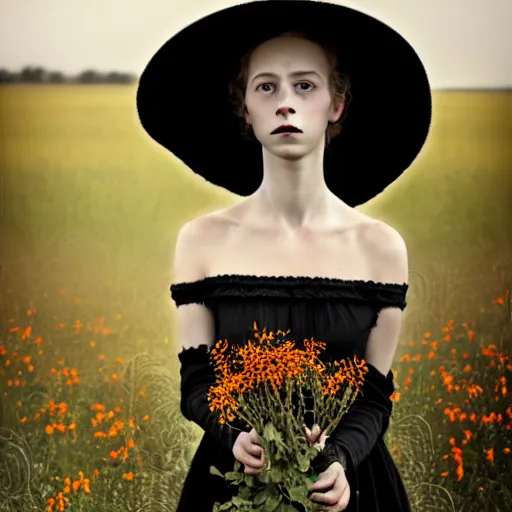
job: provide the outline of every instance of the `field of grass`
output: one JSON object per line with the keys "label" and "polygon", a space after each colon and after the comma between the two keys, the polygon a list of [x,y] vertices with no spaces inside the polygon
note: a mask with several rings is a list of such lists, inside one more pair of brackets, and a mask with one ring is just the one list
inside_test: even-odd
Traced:
{"label": "field of grass", "polygon": [[[70,499],[64,510],[172,510],[199,433],[179,416],[177,346],[169,290],[173,248],[178,227],[195,215],[230,203],[237,199],[192,175],[181,163],[151,142],[137,123],[133,86],[6,86],[0,88],[1,323],[0,350],[0,446],[10,463],[10,474],[0,473],[0,501],[9,510],[39,510],[48,499]],[[512,93],[443,92],[435,94],[433,130],[424,151],[403,177],[360,210],[395,225],[408,242],[411,270],[409,304],[396,366],[402,388],[390,440],[400,458],[418,510],[428,510],[432,489],[442,489],[436,499],[448,510],[506,510],[512,503],[501,481],[512,469],[505,427],[512,419],[505,405],[510,378],[510,282],[512,278],[512,146]],[[412,451],[414,432],[426,432],[410,422],[419,415],[433,430],[431,448],[421,466],[409,464],[421,456]],[[481,385],[485,394],[466,391],[470,385]],[[416,340],[420,352],[409,353],[411,340]],[[463,410],[453,416],[448,413],[457,406]]]}

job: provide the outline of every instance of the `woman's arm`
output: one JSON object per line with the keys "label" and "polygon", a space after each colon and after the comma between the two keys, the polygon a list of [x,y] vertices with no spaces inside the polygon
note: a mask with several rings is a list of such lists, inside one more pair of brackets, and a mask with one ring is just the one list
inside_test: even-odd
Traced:
{"label": "woman's arm", "polygon": [[[178,355],[181,365],[180,373],[181,377],[181,394],[180,409],[185,418],[194,422],[230,451],[240,432],[227,425],[219,425],[215,414],[210,411],[207,395],[211,386],[215,383],[215,374],[210,359],[209,348],[216,342],[214,320],[211,310],[202,303],[181,304],[177,309],[178,336],[181,349]],[[204,261],[207,253],[204,246],[209,234],[205,232],[207,222],[200,218],[185,225],[179,233],[176,246],[174,262],[174,283],[191,282],[203,279],[205,275]],[[235,422],[237,429],[242,427]]]}
{"label": "woman's arm", "polygon": [[[362,391],[327,439],[324,449],[315,460],[315,466],[320,472],[334,462],[340,462],[348,470],[356,468],[370,453],[377,440],[387,429],[392,409],[391,395],[394,391],[393,377],[391,367],[398,343],[403,317],[403,311],[397,307],[386,307],[379,312],[377,322],[368,339],[365,358],[369,368]],[[375,281],[400,284],[408,282],[408,267],[406,246],[399,234],[388,226],[380,224],[378,228],[373,230],[367,242],[366,250],[372,255],[372,264]]]}
{"label": "woman's arm", "polygon": [[[202,279],[206,276],[204,260],[204,245],[206,241],[206,236],[202,234],[205,230],[205,222],[201,217],[189,222],[182,227],[178,233],[174,256],[174,262],[173,279],[174,283],[194,282]],[[180,305],[177,309],[176,314],[180,351],[206,344],[210,347],[214,342],[214,324],[212,312],[204,304],[192,303]]]}
{"label": "woman's arm", "polygon": [[[404,241],[397,231],[384,224],[379,224],[377,228],[372,231],[371,236],[366,243],[367,249],[372,256],[372,272],[377,282],[402,284],[408,282],[408,258],[407,249]],[[398,344],[404,314],[401,309],[395,307],[384,309],[380,311],[376,325],[370,334],[367,344],[365,355],[366,361],[375,367],[384,376],[388,374],[391,368]]]}

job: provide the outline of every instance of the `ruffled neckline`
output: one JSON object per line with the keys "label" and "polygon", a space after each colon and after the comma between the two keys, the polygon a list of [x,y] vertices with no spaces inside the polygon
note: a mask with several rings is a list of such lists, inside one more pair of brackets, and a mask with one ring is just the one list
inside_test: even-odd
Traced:
{"label": "ruffled neckline", "polygon": [[170,287],[172,297],[178,306],[184,304],[198,302],[205,304],[223,298],[262,298],[317,299],[342,299],[393,305],[404,309],[406,305],[405,298],[409,287],[407,283],[398,283],[378,282],[370,280],[353,280],[324,277],[296,276],[270,276],[235,274],[223,274],[206,277],[196,281],[174,283]]}

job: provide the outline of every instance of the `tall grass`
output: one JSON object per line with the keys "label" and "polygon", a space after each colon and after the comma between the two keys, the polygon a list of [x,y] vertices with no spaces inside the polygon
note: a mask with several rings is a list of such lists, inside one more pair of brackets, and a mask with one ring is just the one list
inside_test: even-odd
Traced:
{"label": "tall grass", "polygon": [[[172,254],[178,228],[191,217],[238,200],[194,176],[183,164],[150,141],[137,122],[134,87],[4,86],[0,88],[0,209],[1,284],[0,397],[1,455],[8,463],[0,466],[0,510],[41,510],[54,498],[53,510],[58,509],[59,492],[69,499],[68,510],[172,510],[200,432],[179,415],[175,327],[168,287],[172,279]],[[434,123],[428,143],[413,166],[384,193],[359,209],[397,227],[408,243],[411,274],[406,317],[398,358],[410,353],[411,359],[396,363],[400,388],[388,441],[400,447],[401,467],[418,510],[474,510],[507,510],[510,506],[501,475],[511,474],[504,443],[506,408],[497,424],[499,402],[493,386],[511,370],[491,353],[510,354],[511,340],[493,314],[506,314],[506,298],[502,292],[512,274],[512,239],[510,235],[512,104],[511,93],[434,93]],[[442,365],[454,381],[472,379],[485,390],[466,405],[464,391],[448,391],[439,372]],[[444,413],[458,406],[467,414],[478,413],[477,423]],[[450,344],[433,331],[436,325],[454,329]],[[463,459],[464,475],[459,481],[457,472],[459,454]],[[483,425],[480,418],[495,411],[496,419]],[[489,297],[503,295],[503,304],[490,304]],[[453,347],[459,357],[467,349],[468,359],[450,356]],[[470,343],[465,320],[475,333]],[[467,360],[471,373],[459,366]],[[426,343],[438,341],[437,351]],[[421,335],[431,329],[431,338]]]}
{"label": "tall grass", "polygon": [[[0,380],[4,391],[3,418],[0,442],[2,457],[7,463],[0,466],[0,501],[7,510],[63,510],[118,511],[135,510],[171,510],[177,498],[190,456],[187,446],[190,441],[190,431],[179,410],[178,388],[172,362],[141,351],[136,351],[128,340],[133,334],[121,316],[86,318],[80,314],[79,301],[70,300],[64,290],[55,302],[61,302],[57,308],[31,307],[4,322],[0,354]],[[105,355],[113,342],[127,348],[114,357]]]}
{"label": "tall grass", "polygon": [[[30,306],[5,320],[0,348],[0,384],[4,391],[2,428],[0,432],[0,454],[5,463],[0,466],[0,501],[4,511],[102,511],[173,511],[197,440],[179,411],[179,383],[172,361],[130,348],[133,334],[120,313],[113,318],[81,316],[79,305],[62,290],[55,307]],[[436,332],[427,332],[407,342],[409,350],[398,358],[394,367],[397,386],[392,424],[385,439],[402,473],[413,502],[413,510],[500,511],[512,509],[512,494],[508,482],[512,467],[512,409],[509,392],[512,375],[512,357],[506,348],[511,340],[510,295],[508,291],[485,311],[465,321],[451,319]],[[114,340],[119,348],[117,357],[104,355]]]}
{"label": "tall grass", "polygon": [[486,511],[503,511],[512,509],[512,491],[509,484],[509,478],[512,471],[512,407],[510,391],[512,380],[512,356],[510,349],[512,338],[512,314],[510,289],[486,308],[466,319],[451,319],[434,331],[425,333],[407,341],[407,347],[396,362],[395,376],[397,389],[393,398],[395,402],[392,421],[386,441],[402,472],[410,494],[414,511],[438,510],[459,512]]}

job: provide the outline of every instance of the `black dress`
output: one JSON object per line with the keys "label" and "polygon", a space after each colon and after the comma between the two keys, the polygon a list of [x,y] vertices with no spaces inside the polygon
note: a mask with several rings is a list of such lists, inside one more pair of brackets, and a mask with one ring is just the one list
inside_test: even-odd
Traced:
{"label": "black dress", "polygon": [[[171,285],[171,295],[176,304],[203,303],[213,312],[215,322],[215,340],[225,339],[242,343],[252,332],[253,322],[257,321],[258,327],[274,331],[291,329],[290,336],[298,340],[311,337],[326,344],[325,354],[338,359],[355,355],[364,359],[368,337],[377,320],[378,312],[385,307],[405,308],[407,284],[377,283],[369,281],[350,281],[338,279],[299,277],[273,277],[225,275],[211,277],[194,282]],[[346,472],[351,491],[351,497],[347,512],[399,512],[410,511],[409,501],[398,470],[382,438],[387,428],[386,422],[374,444],[370,447],[368,455],[352,470]],[[224,502],[231,496],[223,479],[210,474],[210,466],[215,465],[222,473],[232,470],[235,460],[231,451],[205,432],[193,460],[182,491],[178,512],[212,512],[214,501]],[[387,379],[393,379],[391,371]]]}

